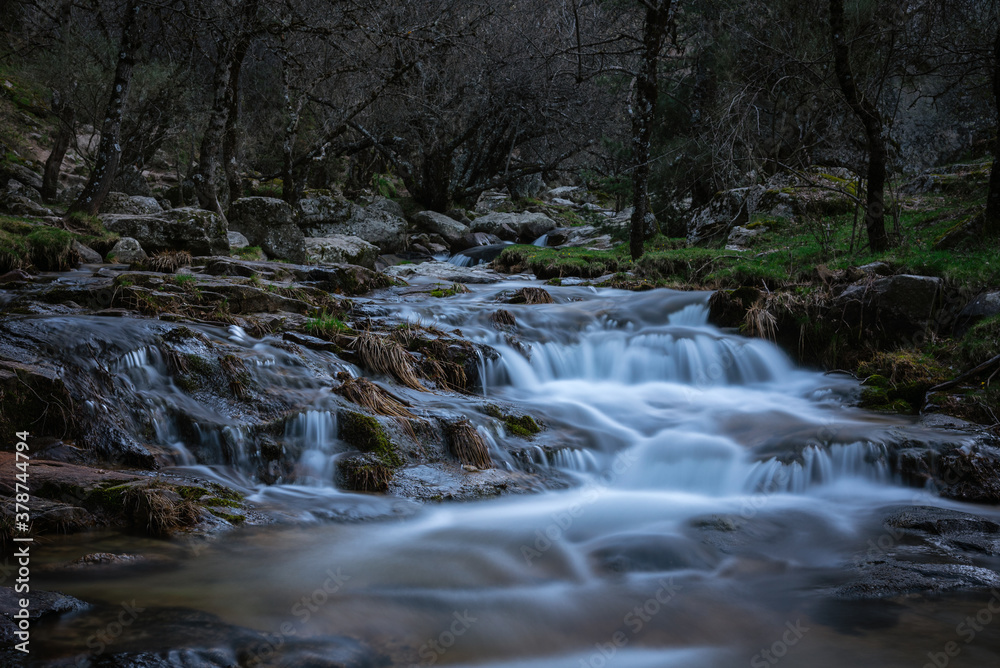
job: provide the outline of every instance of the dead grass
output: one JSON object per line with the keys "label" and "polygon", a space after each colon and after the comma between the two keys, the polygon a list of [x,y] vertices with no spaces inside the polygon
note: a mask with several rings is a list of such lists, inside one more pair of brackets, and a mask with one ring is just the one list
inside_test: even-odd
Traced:
{"label": "dead grass", "polygon": [[551,295],[545,289],[534,287],[526,287],[515,292],[507,301],[512,304],[524,304],[528,305],[547,304],[554,303]]}
{"label": "dead grass", "polygon": [[139,263],[137,267],[142,270],[160,273],[174,273],[180,268],[190,266],[192,261],[190,253],[186,251],[163,251]]}
{"label": "dead grass", "polygon": [[361,365],[376,373],[389,375],[407,387],[422,391],[426,390],[420,382],[416,372],[415,360],[405,349],[401,344],[370,332],[361,332],[351,344],[351,348],[358,356]]}
{"label": "dead grass", "polygon": [[159,487],[154,481],[147,484],[129,487],[124,491],[122,499],[125,510],[132,518],[134,524],[152,536],[167,536],[181,528],[195,524],[200,519],[200,511],[194,503],[183,499],[176,492]]}
{"label": "dead grass", "polygon": [[488,448],[475,427],[467,419],[463,419],[446,425],[445,429],[449,439],[452,452],[463,464],[486,470],[493,467]]}
{"label": "dead grass", "polygon": [[333,390],[337,394],[354,403],[376,414],[403,419],[415,419],[414,415],[407,409],[408,404],[365,378],[352,378],[347,374],[343,372],[337,376],[342,381],[341,385]]}
{"label": "dead grass", "polygon": [[517,322],[515,316],[509,311],[504,309],[500,309],[490,314],[490,322],[495,329],[503,331],[517,326]]}
{"label": "dead grass", "polygon": [[337,464],[345,487],[355,491],[378,493],[386,492],[394,475],[393,469],[385,465],[372,455],[364,454],[341,459]]}

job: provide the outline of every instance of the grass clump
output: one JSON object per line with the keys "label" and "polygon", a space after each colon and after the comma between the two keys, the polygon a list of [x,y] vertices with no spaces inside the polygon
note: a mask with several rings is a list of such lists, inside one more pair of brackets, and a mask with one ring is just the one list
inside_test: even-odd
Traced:
{"label": "grass clump", "polygon": [[452,453],[465,465],[484,470],[492,468],[492,462],[488,448],[475,427],[466,418],[445,425],[445,431],[448,437]]}
{"label": "grass clump", "polygon": [[340,386],[334,389],[335,393],[372,412],[381,415],[398,418],[411,419],[416,418],[408,409],[407,404],[372,382],[364,378],[351,378],[345,371],[337,375],[342,382]]}
{"label": "grass clump", "polygon": [[958,351],[962,361],[971,367],[985,362],[1000,353],[1000,316],[994,316],[981,321],[972,327],[964,336],[958,346]]}
{"label": "grass clump", "polygon": [[258,246],[248,246],[242,248],[232,249],[232,255],[241,259],[252,261],[265,259],[262,249]]}
{"label": "grass clump", "polygon": [[338,461],[338,468],[342,481],[342,485],[347,489],[363,492],[382,493],[388,491],[389,485],[394,475],[394,470],[375,457],[369,454],[364,454],[344,458]]}
{"label": "grass clump", "polygon": [[435,288],[430,291],[430,296],[437,298],[444,298],[453,296],[457,294],[463,294],[471,292],[464,284],[458,283],[452,283],[451,287],[443,288]]}

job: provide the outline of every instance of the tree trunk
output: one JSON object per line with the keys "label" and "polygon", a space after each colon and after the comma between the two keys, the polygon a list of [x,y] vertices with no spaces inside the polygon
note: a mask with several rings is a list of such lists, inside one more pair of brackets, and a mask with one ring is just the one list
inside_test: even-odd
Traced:
{"label": "tree trunk", "polygon": [[199,171],[195,178],[195,189],[201,208],[214,212],[224,217],[224,213],[218,196],[218,161],[228,114],[227,94],[230,81],[230,68],[225,45],[222,43],[213,81],[213,103],[199,152]]}
{"label": "tree trunk", "polygon": [[138,4],[136,0],[130,0],[125,11],[117,64],[109,101],[105,112],[96,162],[88,182],[80,196],[69,208],[68,214],[79,213],[92,216],[97,214],[111,186],[121,155],[120,136],[125,107],[127,103],[141,27],[141,15],[144,10]]}
{"label": "tree trunk", "polygon": [[660,54],[667,35],[672,0],[658,0],[647,5],[643,27],[642,62],[634,84],[635,88],[631,107],[633,163],[632,179],[633,189],[633,211],[631,219],[630,242],[630,253],[633,261],[641,257],[646,234],[646,218],[648,207],[648,184],[650,172],[650,149],[658,90],[657,76]]}
{"label": "tree trunk", "polygon": [[867,185],[867,200],[865,223],[870,249],[874,252],[882,252],[889,248],[889,240],[885,227],[884,190],[887,171],[887,148],[883,133],[883,120],[873,102],[862,97],[857,87],[850,61],[850,51],[846,41],[845,31],[844,0],[830,0],[830,19],[835,71],[841,91],[855,115],[861,122],[864,128],[868,154]]}
{"label": "tree trunk", "polygon": [[995,108],[997,114],[996,129],[997,136],[994,142],[993,152],[994,154],[989,181],[985,217],[985,233],[990,236],[1000,236],[1000,28],[998,28],[995,38],[993,56],[992,86]]}
{"label": "tree trunk", "polygon": [[75,134],[75,110],[60,98],[56,91],[53,96],[53,108],[59,119],[60,125],[51,152],[45,163],[41,193],[43,200],[51,203],[57,199],[59,178],[62,163]]}
{"label": "tree trunk", "polygon": [[231,64],[229,82],[229,87],[227,92],[228,104],[228,109],[223,140],[223,162],[231,201],[239,198],[242,194],[242,184],[238,173],[239,135],[237,124],[239,117],[240,100],[239,93],[239,80],[242,67],[242,61],[245,56],[246,51],[245,47],[241,53],[236,53]]}

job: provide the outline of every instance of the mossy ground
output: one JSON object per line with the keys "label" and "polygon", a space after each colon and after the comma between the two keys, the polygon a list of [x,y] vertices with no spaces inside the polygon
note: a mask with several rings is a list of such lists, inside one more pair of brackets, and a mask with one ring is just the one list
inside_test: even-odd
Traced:
{"label": "mossy ground", "polygon": [[356,412],[344,412],[339,415],[338,419],[341,438],[362,452],[372,454],[382,464],[391,468],[402,466],[404,462],[403,458],[378,420],[373,417]]}

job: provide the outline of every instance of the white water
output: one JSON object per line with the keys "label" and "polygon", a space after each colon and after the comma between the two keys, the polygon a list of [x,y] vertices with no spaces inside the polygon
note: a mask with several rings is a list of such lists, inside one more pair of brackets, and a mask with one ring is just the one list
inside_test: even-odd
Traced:
{"label": "white water", "polygon": [[[556,304],[518,307],[495,301],[506,285],[482,287],[450,299],[386,304],[401,318],[454,328],[499,350],[499,360],[483,361],[482,394],[540,419],[547,429],[529,449],[531,461],[541,469],[565,472],[576,485],[562,491],[460,504],[433,505],[393,523],[329,524],[252,533],[158,577],[99,585],[108,601],[141,593],[142,600],[212,611],[230,622],[274,633],[288,622],[302,638],[346,633],[391,650],[394,665],[441,665],[540,668],[776,665],[759,655],[802,619],[810,634],[783,647],[781,666],[919,665],[952,634],[954,623],[923,619],[935,639],[908,641],[913,632],[904,624],[873,643],[823,622],[815,597],[847,577],[858,554],[881,535],[872,511],[893,504],[942,504],[931,492],[905,488],[890,474],[885,446],[909,428],[902,420],[872,416],[849,406],[858,389],[854,381],[798,369],[772,344],[722,332],[706,323],[706,295],[658,291],[641,293],[553,287]],[[333,414],[315,406],[286,423],[285,439],[301,446],[297,484],[262,488],[251,500],[309,496],[329,504],[358,503],[358,497],[332,491],[333,461],[341,450]],[[296,603],[319,587],[333,568],[348,579],[303,621],[294,611]],[[488,324],[497,307],[514,312],[523,353]],[[510,466],[502,427],[480,428],[498,461]],[[426,400],[473,410],[482,399],[428,396]],[[150,364],[139,352],[122,362],[130,376]],[[976,662],[990,656],[986,640],[964,655]],[[245,342],[257,354],[276,355],[265,343]],[[475,621],[455,627],[457,616]],[[72,592],[87,597],[88,584]]]}

